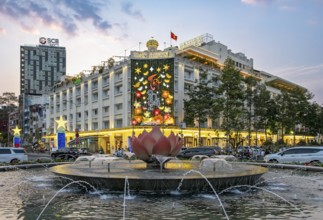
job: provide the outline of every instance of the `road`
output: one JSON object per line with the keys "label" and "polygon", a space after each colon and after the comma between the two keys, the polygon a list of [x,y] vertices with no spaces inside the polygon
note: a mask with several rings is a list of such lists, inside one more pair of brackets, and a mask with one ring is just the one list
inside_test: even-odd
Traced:
{"label": "road", "polygon": [[27,153],[28,157],[28,160],[31,161],[35,161],[40,158],[50,158],[50,154],[47,152],[45,153]]}

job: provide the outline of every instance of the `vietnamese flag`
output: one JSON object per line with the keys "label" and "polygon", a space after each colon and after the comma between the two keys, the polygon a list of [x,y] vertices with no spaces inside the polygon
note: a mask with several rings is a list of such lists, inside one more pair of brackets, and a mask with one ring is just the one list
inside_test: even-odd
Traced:
{"label": "vietnamese flag", "polygon": [[171,34],[171,38],[177,41],[177,37],[172,31]]}

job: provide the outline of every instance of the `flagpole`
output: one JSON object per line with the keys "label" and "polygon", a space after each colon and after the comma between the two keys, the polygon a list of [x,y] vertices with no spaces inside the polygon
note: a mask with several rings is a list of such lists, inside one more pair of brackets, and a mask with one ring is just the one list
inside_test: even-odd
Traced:
{"label": "flagpole", "polygon": [[172,47],[172,39],[171,35],[172,31],[170,29],[170,47]]}

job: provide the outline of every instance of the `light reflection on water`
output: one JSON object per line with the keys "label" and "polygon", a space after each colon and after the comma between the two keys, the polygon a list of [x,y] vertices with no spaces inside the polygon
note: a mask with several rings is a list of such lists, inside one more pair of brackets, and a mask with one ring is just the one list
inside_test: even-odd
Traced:
{"label": "light reflection on water", "polygon": [[[113,193],[101,190],[97,192],[86,192],[82,189],[74,186],[65,189],[54,198],[39,219],[166,219],[226,219],[218,201],[212,193],[203,193],[192,195],[169,194],[171,195],[134,194],[126,198],[125,213],[123,205],[123,193]],[[301,212],[279,198],[262,190],[241,188],[233,188],[219,196],[230,219],[321,219],[319,215],[323,212],[323,179],[320,173],[311,173],[293,172],[286,170],[271,170],[263,176],[265,183],[257,186],[276,193],[296,206]],[[64,186],[59,184],[58,178],[45,169],[34,169],[6,172],[0,172],[0,219],[36,219],[53,195]]]}

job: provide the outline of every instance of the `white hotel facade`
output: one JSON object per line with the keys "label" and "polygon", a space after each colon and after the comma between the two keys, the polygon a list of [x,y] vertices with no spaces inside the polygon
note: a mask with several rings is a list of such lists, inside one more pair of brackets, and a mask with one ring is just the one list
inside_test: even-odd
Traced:
{"label": "white hotel facade", "polygon": [[[158,50],[158,42],[152,39],[147,42],[147,51],[132,51],[130,56],[122,58],[117,62],[112,58],[98,67],[94,68],[90,75],[81,73],[77,76],[71,77],[66,76],[61,82],[55,86],[49,97],[49,104],[46,122],[48,126],[46,139],[54,144],[56,140],[56,121],[62,116],[67,122],[66,129],[66,143],[75,144],[75,130],[79,130],[82,145],[90,147],[93,152],[102,149],[107,153],[112,153],[119,147],[126,148],[129,144],[129,138],[134,131],[138,135],[145,129],[150,130],[151,126],[134,126],[132,114],[133,107],[132,98],[132,90],[134,86],[131,81],[132,69],[131,63],[135,60],[148,60],[165,59],[174,59],[174,66],[173,87],[172,113],[174,121],[173,125],[161,125],[166,136],[172,131],[176,134],[180,134],[185,140],[185,145],[190,147],[197,146],[198,140],[198,128],[183,127],[184,111],[183,111],[187,88],[198,82],[200,71],[207,70],[209,78],[216,78],[221,74],[217,66],[222,66],[229,56],[235,63],[236,67],[240,69],[242,75],[252,75],[266,83],[267,89],[277,95],[284,87],[293,87],[297,85],[265,72],[254,70],[252,58],[248,58],[242,53],[234,53],[225,45],[219,42],[215,42],[211,34],[204,34],[181,44],[179,48],[175,47]],[[210,120],[202,126],[201,139],[203,145],[225,145],[225,134],[219,128],[219,122],[214,122]],[[260,143],[265,140],[263,135],[253,136],[253,141]],[[218,86],[216,81],[213,86]]]}

